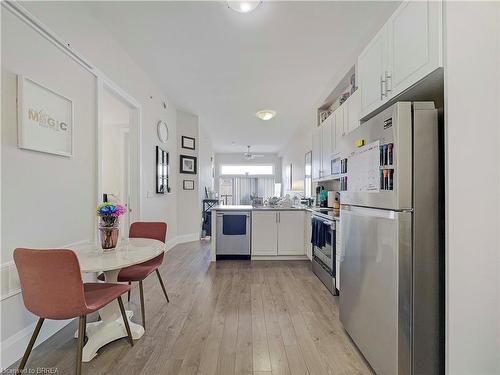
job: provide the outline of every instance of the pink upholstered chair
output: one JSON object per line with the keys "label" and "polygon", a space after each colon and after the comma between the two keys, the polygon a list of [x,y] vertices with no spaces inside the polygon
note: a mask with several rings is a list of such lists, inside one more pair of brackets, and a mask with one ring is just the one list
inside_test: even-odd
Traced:
{"label": "pink upholstered chair", "polygon": [[32,313],[39,317],[36,327],[19,366],[19,370],[23,370],[43,323],[45,319],[63,320],[79,317],[78,347],[77,351],[76,374],[81,375],[82,357],[87,315],[100,309],[114,300],[118,300],[119,305],[130,343],[133,347],[133,341],[128,321],[126,317],[121,295],[130,290],[130,286],[116,283],[83,283],[78,260],[74,252],[66,249],[54,249],[40,250],[19,248],[14,250],[14,259],[18,272],[25,306]]}
{"label": "pink upholstered chair", "polygon": [[[135,265],[130,266],[122,269],[118,276],[118,282],[128,282],[129,286],[133,282],[138,282],[139,284],[140,297],[142,321],[143,326],[145,329],[145,312],[144,303],[143,280],[152,273],[155,271],[168,304],[169,298],[159,271],[158,269],[163,262],[164,254],[162,254],[148,261]],[[129,238],[146,238],[158,240],[164,242],[166,241],[167,224],[163,222],[135,222],[131,224],[129,232]],[[101,274],[97,279],[104,280],[104,275]],[[130,290],[128,293],[128,299],[130,302]]]}

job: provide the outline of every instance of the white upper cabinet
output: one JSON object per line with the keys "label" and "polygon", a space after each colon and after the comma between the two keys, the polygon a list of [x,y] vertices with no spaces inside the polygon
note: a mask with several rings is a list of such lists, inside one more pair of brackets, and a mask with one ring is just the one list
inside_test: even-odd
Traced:
{"label": "white upper cabinet", "polygon": [[332,146],[332,121],[334,114],[332,113],[321,125],[321,141],[322,147],[321,170],[321,177],[326,177],[331,175],[331,170],[330,163],[332,151],[333,151]]}
{"label": "white upper cabinet", "polygon": [[320,178],[321,161],[322,148],[321,141],[321,128],[315,126],[313,130],[312,147],[312,180],[316,180]]}
{"label": "white upper cabinet", "polygon": [[278,255],[304,255],[304,211],[278,211]]}
{"label": "white upper cabinet", "polygon": [[361,103],[361,93],[360,95],[361,90],[356,90],[348,99],[345,104],[346,104],[346,109],[344,112],[344,128],[346,131],[346,133],[350,133],[358,127],[360,123]]}
{"label": "white upper cabinet", "polygon": [[375,109],[381,105],[384,99],[384,86],[383,77],[384,69],[386,65],[387,45],[386,29],[384,26],[377,34],[363,51],[358,58],[358,84],[361,89],[361,113],[367,113]]}
{"label": "white upper cabinet", "polygon": [[442,3],[437,1],[407,1],[400,6],[391,17],[387,23],[388,33],[388,44],[387,89],[388,95],[397,95],[442,65]]}
{"label": "white upper cabinet", "polygon": [[334,154],[336,154],[336,152],[337,146],[341,138],[345,135],[344,124],[344,107],[346,106],[341,106],[335,110],[334,113],[334,126],[335,130],[334,141],[335,141],[334,148]]}
{"label": "white upper cabinet", "polygon": [[408,88],[442,65],[442,2],[433,0],[421,1],[404,1],[368,45],[358,58],[358,80],[361,91],[361,113],[360,117],[364,117],[390,99]]}

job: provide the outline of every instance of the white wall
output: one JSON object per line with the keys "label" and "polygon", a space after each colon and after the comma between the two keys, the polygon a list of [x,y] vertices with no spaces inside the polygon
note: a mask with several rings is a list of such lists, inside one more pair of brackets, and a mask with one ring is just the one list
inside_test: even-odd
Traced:
{"label": "white wall", "polygon": [[123,179],[122,175],[124,163],[123,156],[123,134],[126,129],[128,129],[129,124],[104,124],[102,131],[103,139],[105,139],[106,147],[103,148],[102,153],[102,186],[103,192],[114,194],[122,202],[126,202],[123,189]]}
{"label": "white wall", "polygon": [[[95,98],[95,77],[70,59],[7,11],[2,11],[2,136],[1,145],[2,223],[1,254],[2,270],[2,294],[17,290],[19,286],[12,263],[12,254],[15,247],[57,247],[92,238],[94,233],[95,183],[95,126],[96,111]],[[74,156],[69,158],[25,150],[17,149],[16,74],[23,74],[74,100]],[[1,313],[2,367],[4,350],[9,350],[5,340],[34,322],[34,318],[24,307],[20,293],[0,302]]]}
{"label": "white wall", "polygon": [[[90,14],[87,7],[78,2],[30,2],[22,4],[32,13],[95,65],[126,92],[140,103],[142,108],[142,179],[141,216],[143,220],[162,220],[167,222],[168,226],[167,241],[177,237],[177,189],[172,189],[172,193],[165,195],[156,195],[155,190],[155,157],[155,146],[160,145],[156,132],[156,125],[159,119],[165,120],[169,126],[170,136],[167,144],[161,144],[162,148],[168,151],[173,162],[171,166],[172,175],[170,183],[173,187],[177,186],[177,152],[176,107],[174,103],[168,99],[151,79],[130,57],[127,53],[113,38],[103,25]],[[167,101],[167,109],[163,108],[162,101]],[[61,18],[66,21],[60,23]]]}
{"label": "white wall", "polygon": [[499,217],[500,207],[500,138],[500,91],[500,2],[446,2],[445,7],[445,101],[446,131],[446,294],[446,370],[448,374],[500,374],[500,287],[499,283],[500,265]]}
{"label": "white wall", "polygon": [[[198,157],[199,151],[198,133],[199,123],[198,116],[183,111],[177,110],[178,148],[178,154],[197,157],[197,174],[179,174],[178,189],[179,208],[178,211],[178,236],[187,236],[190,240],[195,240],[199,238],[201,231],[201,215],[199,195],[199,175],[201,171],[200,165],[200,161]],[[182,148],[182,136],[190,137],[195,139],[195,150]],[[183,190],[183,180],[193,180],[194,184],[195,190]]]}
{"label": "white wall", "polygon": [[[293,190],[301,189],[299,190],[303,191],[304,187],[305,163],[305,154],[312,150],[312,126],[303,126],[297,131],[286,146],[280,152],[282,159],[282,181],[285,181],[287,177],[287,167],[292,163],[292,186]],[[288,192],[284,191],[285,195]]]}
{"label": "white wall", "polygon": [[199,148],[199,156],[198,160],[199,166],[199,191],[200,201],[205,198],[205,187],[210,190],[214,191],[214,177],[212,174],[212,166],[215,163],[212,143],[207,131],[200,124],[199,129],[199,136],[198,140]]}
{"label": "white wall", "polygon": [[[21,246],[45,247],[66,245],[74,242],[93,240],[96,222],[94,212],[96,200],[96,78],[6,10],[2,8],[2,224],[1,258],[2,264],[2,296],[9,292],[4,290],[5,281],[15,277],[9,266],[14,248]],[[142,108],[142,220],[165,220],[168,224],[167,240],[174,241],[177,236],[177,190],[178,172],[176,108],[112,38],[104,28],[78,3],[41,2],[23,4],[36,16],[140,103]],[[72,159],[17,149],[16,106],[16,91],[15,76],[18,72],[24,74],[73,99],[75,103],[75,154]],[[21,356],[31,335],[35,318],[25,310],[20,293],[1,300],[1,368],[6,367]],[[159,143],[156,133],[156,122],[161,118],[169,124],[170,140],[161,146],[169,152],[172,160],[171,184],[173,192],[165,196],[155,194],[155,146]],[[61,327],[61,323],[48,322],[42,330],[41,341]],[[17,289],[18,285],[14,280],[9,291]],[[162,101],[168,102],[167,110],[163,108]]]}

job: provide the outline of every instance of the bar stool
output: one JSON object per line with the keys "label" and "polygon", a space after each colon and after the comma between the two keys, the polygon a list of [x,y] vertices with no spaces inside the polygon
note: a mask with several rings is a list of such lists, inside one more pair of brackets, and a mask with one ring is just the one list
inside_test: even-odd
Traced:
{"label": "bar stool", "polygon": [[74,252],[67,249],[52,249],[42,250],[18,248],[14,252],[14,259],[19,275],[24,304],[28,310],[39,318],[35,329],[19,366],[19,374],[23,370],[45,319],[64,320],[79,317],[78,345],[77,350],[76,374],[81,375],[82,360],[86,323],[86,316],[100,309],[116,299],[118,300],[121,313],[131,346],[133,346],[133,340],[123,304],[121,295],[130,290],[130,286],[121,284],[109,283],[83,283],[78,260]]}

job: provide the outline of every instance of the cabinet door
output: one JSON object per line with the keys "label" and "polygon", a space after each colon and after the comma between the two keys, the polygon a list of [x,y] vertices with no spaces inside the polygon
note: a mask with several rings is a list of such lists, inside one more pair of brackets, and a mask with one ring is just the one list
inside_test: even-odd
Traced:
{"label": "cabinet door", "polygon": [[252,214],[252,255],[275,256],[277,255],[277,211],[254,211]]}
{"label": "cabinet door", "polygon": [[413,1],[404,2],[395,12],[388,21],[388,61],[386,70],[384,74],[387,78],[387,91],[389,96],[397,95],[442,65],[442,33],[442,3],[433,0]]}
{"label": "cabinet door", "polygon": [[336,157],[337,149],[337,140],[336,136],[337,132],[336,128],[338,126],[336,125],[337,121],[336,117],[335,112],[333,112],[331,118],[331,144],[332,154],[332,158],[334,158]]}
{"label": "cabinet door", "polygon": [[384,26],[360,55],[358,58],[358,67],[359,87],[361,90],[361,116],[365,115],[372,111],[382,104],[385,99],[384,92],[383,74],[386,62],[386,29]]}
{"label": "cabinet door", "polygon": [[344,123],[344,128],[346,129],[346,133],[349,133],[356,129],[359,126],[360,122],[361,105],[360,90],[358,89],[350,96],[347,103],[347,107],[345,111],[347,115],[343,117],[347,122],[347,127]]}
{"label": "cabinet door", "polygon": [[332,121],[333,113],[321,124],[321,139],[322,147],[321,170],[321,177],[325,177],[331,175],[331,168],[330,163],[332,151],[331,137],[332,127]]}
{"label": "cabinet door", "polygon": [[304,255],[304,211],[278,211],[278,255]]}
{"label": "cabinet door", "polygon": [[340,140],[343,136],[345,132],[344,129],[344,106],[340,106],[342,107],[337,108],[334,113],[335,115],[335,146],[335,150],[338,147]]}
{"label": "cabinet door", "polygon": [[322,154],[321,145],[321,128],[315,126],[313,130],[312,149],[312,180],[316,180],[320,178],[321,161],[321,152]]}
{"label": "cabinet door", "polygon": [[307,211],[304,214],[304,222],[305,226],[304,235],[304,245],[305,253],[309,260],[312,260],[312,250],[311,237],[312,233],[311,216],[311,212]]}

